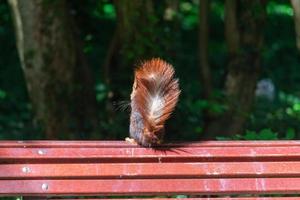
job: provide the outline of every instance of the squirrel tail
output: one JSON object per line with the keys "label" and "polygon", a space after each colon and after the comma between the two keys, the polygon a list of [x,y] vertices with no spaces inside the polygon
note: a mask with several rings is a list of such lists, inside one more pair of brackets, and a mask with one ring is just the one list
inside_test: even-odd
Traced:
{"label": "squirrel tail", "polygon": [[133,92],[131,96],[133,102],[135,100],[135,105],[141,116],[143,120],[143,125],[144,129],[142,133],[150,136],[154,133],[153,138],[157,132],[158,135],[164,128],[165,121],[169,118],[177,103],[179,97],[180,91],[178,81],[179,80],[174,78],[174,70],[172,66],[166,62],[158,58],[149,60],[143,63],[142,66],[135,71],[135,82],[133,88]]}

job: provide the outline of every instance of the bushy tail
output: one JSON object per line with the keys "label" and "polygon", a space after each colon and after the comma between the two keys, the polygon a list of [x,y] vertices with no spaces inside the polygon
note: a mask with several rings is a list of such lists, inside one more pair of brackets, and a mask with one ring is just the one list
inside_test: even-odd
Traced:
{"label": "bushy tail", "polygon": [[134,98],[136,102],[137,110],[139,110],[144,122],[144,126],[149,132],[147,133],[155,133],[163,129],[165,122],[170,116],[175,107],[179,97],[180,91],[178,83],[178,79],[174,79],[174,70],[172,66],[166,62],[158,58],[145,62],[142,66],[135,71],[135,86]]}

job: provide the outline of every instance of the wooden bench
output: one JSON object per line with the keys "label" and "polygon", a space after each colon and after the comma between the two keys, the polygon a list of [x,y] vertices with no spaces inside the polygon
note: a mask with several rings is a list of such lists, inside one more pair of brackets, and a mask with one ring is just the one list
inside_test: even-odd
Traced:
{"label": "wooden bench", "polygon": [[300,198],[300,175],[300,141],[246,142],[236,142],[232,141],[216,142],[211,141],[165,145],[155,149],[145,148],[119,141],[31,141],[1,141],[0,146],[0,196],[21,196],[33,198],[37,196],[41,199],[52,198],[62,198],[56,196],[67,196],[71,197],[86,196],[90,198],[113,198],[108,196],[112,196],[118,198],[153,197],[168,198],[215,199],[241,199],[245,200],[262,199],[276,200],[281,199],[295,200]]}

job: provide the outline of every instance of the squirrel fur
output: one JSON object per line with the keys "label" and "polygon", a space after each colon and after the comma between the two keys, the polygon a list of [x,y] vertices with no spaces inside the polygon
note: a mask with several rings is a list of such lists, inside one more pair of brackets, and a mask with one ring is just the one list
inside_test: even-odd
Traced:
{"label": "squirrel fur", "polygon": [[135,70],[134,82],[131,95],[130,137],[137,143],[143,146],[148,147],[154,146],[162,143],[164,134],[164,128],[166,120],[169,118],[177,103],[180,92],[178,81],[179,80],[174,78],[174,70],[171,65],[159,58],[154,58],[143,63],[140,67]]}

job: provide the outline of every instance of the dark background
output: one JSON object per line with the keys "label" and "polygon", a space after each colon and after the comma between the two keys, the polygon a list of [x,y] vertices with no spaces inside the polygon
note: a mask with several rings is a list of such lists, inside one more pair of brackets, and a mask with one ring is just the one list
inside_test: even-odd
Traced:
{"label": "dark background", "polygon": [[[175,68],[182,92],[175,112],[167,123],[166,140],[232,139],[300,139],[300,63],[295,26],[300,26],[290,1],[278,0],[261,1],[251,0],[238,1],[204,0],[127,0],[112,1],[106,0],[38,0],[34,1],[12,0],[8,1],[0,0],[0,139],[124,139],[128,134],[130,108],[127,108],[133,80],[133,70],[144,60],[154,57],[159,57],[171,63]],[[23,44],[18,46],[18,34],[23,36]],[[23,26],[17,26],[18,19]]]}

